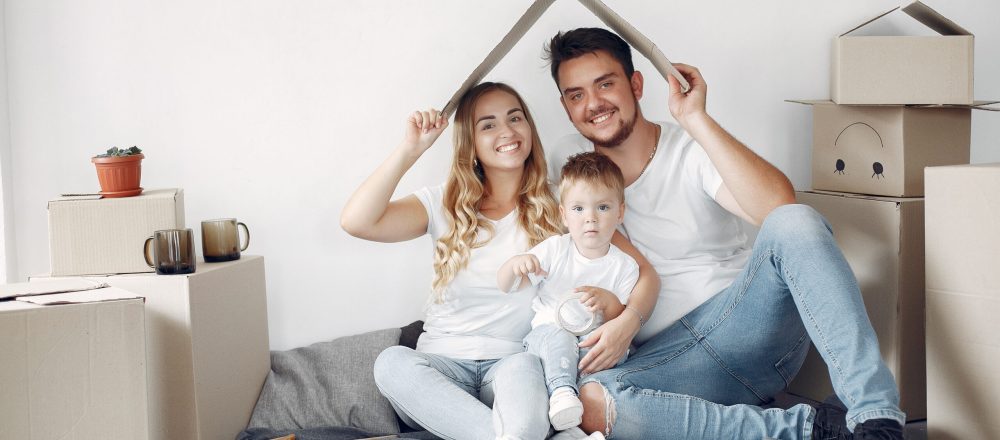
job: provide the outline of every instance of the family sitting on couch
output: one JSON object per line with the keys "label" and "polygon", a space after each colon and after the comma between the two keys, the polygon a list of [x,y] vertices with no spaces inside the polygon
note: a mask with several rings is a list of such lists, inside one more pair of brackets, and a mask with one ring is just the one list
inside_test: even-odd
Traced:
{"label": "family sitting on couch", "polygon": [[[399,180],[450,124],[437,109],[409,114],[403,140],[353,194],[342,213],[341,226],[357,238],[394,243],[430,234],[434,244],[434,278],[422,333],[414,348],[393,346],[380,353],[374,367],[375,382],[405,424],[445,439],[652,438],[902,439],[903,416],[894,379],[883,363],[853,274],[837,246],[827,223],[813,208],[794,204],[793,188],[785,175],[726,132],[706,111],[706,82],[694,66],[675,65],[692,86],[686,95],[670,77],[669,111],[678,124],[648,121],[641,111],[644,76],[633,68],[629,44],[606,29],[583,28],[557,34],[546,47],[552,75],[566,113],[578,132],[544,149],[528,108],[515,90],[501,83],[481,83],[463,95],[454,118],[454,156],[446,182],[392,201]],[[760,408],[786,387],[802,363],[811,340],[827,364],[836,394],[846,407],[797,405],[785,410]],[[580,339],[558,325],[554,310],[567,289],[576,289],[585,308],[603,314],[606,322]],[[742,228],[743,220],[761,228],[751,247]],[[562,176],[558,202],[550,188]]]}

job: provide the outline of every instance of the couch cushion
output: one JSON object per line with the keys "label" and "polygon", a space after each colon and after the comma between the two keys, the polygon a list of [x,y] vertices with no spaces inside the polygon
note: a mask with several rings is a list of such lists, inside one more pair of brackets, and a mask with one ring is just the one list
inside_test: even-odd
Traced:
{"label": "couch cushion", "polygon": [[247,428],[293,429],[314,428],[338,426],[355,428],[374,433],[398,433],[399,429],[396,413],[375,385],[372,366],[379,353],[386,348],[398,344],[401,332],[400,328],[391,328],[337,339],[291,350],[271,352],[271,368]]}

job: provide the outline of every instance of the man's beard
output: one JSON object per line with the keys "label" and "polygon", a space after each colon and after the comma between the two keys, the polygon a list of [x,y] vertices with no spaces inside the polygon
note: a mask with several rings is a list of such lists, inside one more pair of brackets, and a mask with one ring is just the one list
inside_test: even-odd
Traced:
{"label": "man's beard", "polygon": [[[621,123],[616,131],[607,139],[601,139],[584,134],[584,137],[591,141],[596,147],[605,148],[613,148],[618,146],[628,138],[632,133],[638,117],[633,116],[631,120],[622,118]],[[610,109],[602,108],[593,112],[594,115],[604,113]],[[620,116],[621,114],[620,109],[614,109]]]}

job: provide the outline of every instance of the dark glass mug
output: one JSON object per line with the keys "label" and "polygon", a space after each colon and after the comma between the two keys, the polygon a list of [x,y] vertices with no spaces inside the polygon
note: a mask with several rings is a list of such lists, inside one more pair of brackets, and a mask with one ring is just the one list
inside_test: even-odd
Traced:
{"label": "dark glass mug", "polygon": [[169,229],[155,231],[153,236],[146,239],[143,250],[146,262],[149,267],[154,268],[157,274],[166,275],[195,273],[196,261],[193,234],[192,229]]}
{"label": "dark glass mug", "polygon": [[[206,220],[201,222],[203,256],[206,262],[216,262],[231,261],[240,259],[240,253],[249,247],[250,235],[246,224],[239,222],[234,218],[222,218],[218,219]],[[240,240],[240,227],[244,232],[245,241]]]}

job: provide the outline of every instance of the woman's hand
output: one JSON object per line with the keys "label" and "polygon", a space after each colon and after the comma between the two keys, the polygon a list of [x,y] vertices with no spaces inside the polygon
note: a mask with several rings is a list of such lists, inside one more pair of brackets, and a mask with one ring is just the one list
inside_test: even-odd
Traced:
{"label": "woman's hand", "polygon": [[425,111],[415,111],[407,118],[403,144],[408,148],[410,153],[418,156],[424,153],[436,140],[448,125],[448,121],[441,112],[435,109],[429,109]]}

